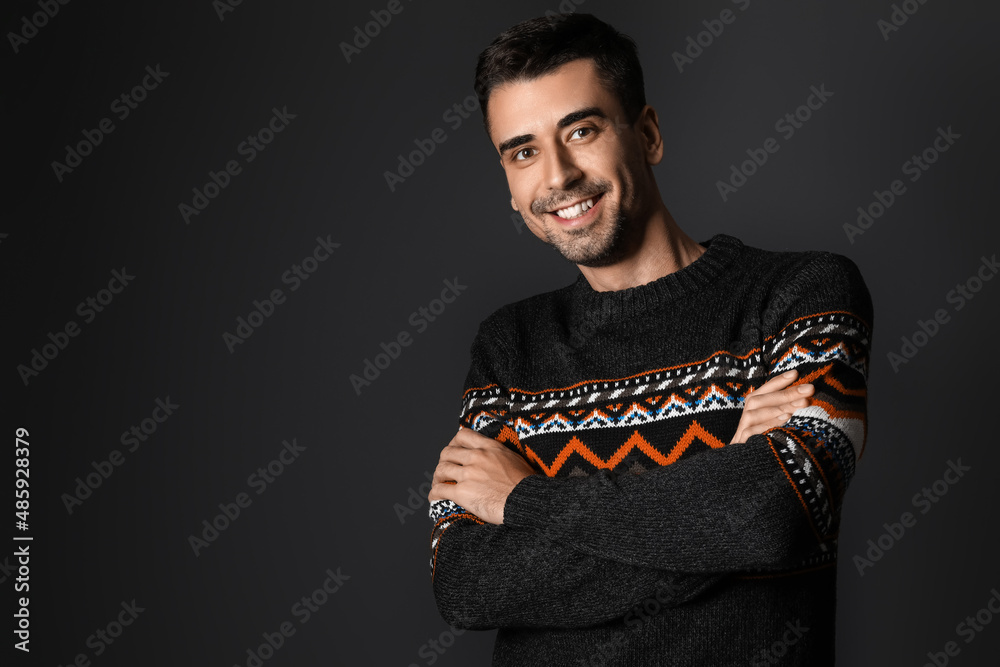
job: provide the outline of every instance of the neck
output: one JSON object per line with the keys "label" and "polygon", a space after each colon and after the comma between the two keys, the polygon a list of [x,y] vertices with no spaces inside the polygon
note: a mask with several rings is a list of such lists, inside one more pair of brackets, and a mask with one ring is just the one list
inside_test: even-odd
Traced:
{"label": "neck", "polygon": [[581,272],[595,291],[616,291],[645,284],[679,270],[692,263],[705,252],[705,248],[680,229],[665,206],[661,203],[643,222],[633,225],[625,240],[627,247],[626,253],[620,261],[608,266],[592,267],[577,265]]}

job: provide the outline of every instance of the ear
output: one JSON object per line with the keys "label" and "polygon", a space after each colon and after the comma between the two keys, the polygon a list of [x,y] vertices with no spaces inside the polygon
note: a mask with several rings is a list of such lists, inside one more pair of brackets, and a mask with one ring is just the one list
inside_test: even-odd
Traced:
{"label": "ear", "polygon": [[654,108],[647,104],[640,113],[637,122],[641,144],[648,164],[655,165],[661,161],[663,156],[663,142],[659,127],[658,118]]}
{"label": "ear", "polygon": [[519,210],[513,197],[511,197],[511,201],[510,199],[512,209],[519,212]]}

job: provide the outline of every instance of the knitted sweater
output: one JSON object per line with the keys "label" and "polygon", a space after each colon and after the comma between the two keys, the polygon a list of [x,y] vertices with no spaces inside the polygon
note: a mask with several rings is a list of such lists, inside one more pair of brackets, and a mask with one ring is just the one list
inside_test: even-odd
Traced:
{"label": "knitted sweater", "polygon": [[[842,500],[866,441],[867,380],[873,311],[870,294],[855,263],[841,255],[823,251],[777,252],[748,247],[735,237],[719,234],[701,243],[707,250],[690,265],[644,285],[606,293],[593,290],[582,274],[569,286],[503,306],[479,324],[458,421],[516,450],[538,471],[519,482],[506,501],[503,526],[489,524],[450,501],[431,502],[431,577],[439,612],[452,626],[473,629],[498,628],[492,665],[833,665],[837,540]],[[796,382],[815,385],[809,406],[796,410],[784,425],[730,446],[750,389],[794,367],[800,372]]]}

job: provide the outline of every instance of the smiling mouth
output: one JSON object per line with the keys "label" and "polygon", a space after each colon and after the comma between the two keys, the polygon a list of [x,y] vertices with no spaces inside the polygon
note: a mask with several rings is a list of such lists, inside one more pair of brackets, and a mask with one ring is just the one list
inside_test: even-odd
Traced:
{"label": "smiling mouth", "polygon": [[549,212],[565,220],[572,220],[583,216],[603,197],[603,193],[567,206]]}

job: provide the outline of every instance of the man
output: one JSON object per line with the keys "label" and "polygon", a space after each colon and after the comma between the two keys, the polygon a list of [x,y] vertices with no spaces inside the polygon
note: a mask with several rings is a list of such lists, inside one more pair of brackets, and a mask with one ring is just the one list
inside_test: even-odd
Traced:
{"label": "man", "polygon": [[837,542],[842,499],[866,440],[867,377],[873,312],[869,292],[854,262],[830,252],[774,252],[753,248],[724,233],[698,244],[678,227],[660,198],[652,170],[664,153],[657,115],[646,103],[634,42],[592,16],[576,14],[530,20],[505,31],[480,55],[475,81],[487,131],[506,173],[512,203],[533,233],[580,268],[574,284],[502,307],[482,321],[473,344],[458,432],[441,454],[429,496],[433,521],[431,564],[435,599],[446,621],[471,629],[498,628],[493,665],[678,665],[833,664]]}

